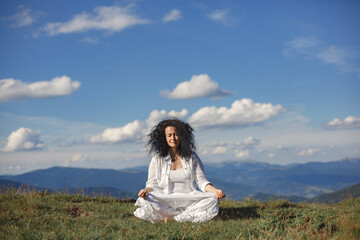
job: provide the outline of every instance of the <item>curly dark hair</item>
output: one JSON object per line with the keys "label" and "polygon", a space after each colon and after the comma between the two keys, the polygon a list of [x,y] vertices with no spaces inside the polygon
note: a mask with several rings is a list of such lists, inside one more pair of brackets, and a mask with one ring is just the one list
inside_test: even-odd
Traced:
{"label": "curly dark hair", "polygon": [[169,152],[169,147],[166,140],[165,133],[165,128],[170,126],[171,127],[175,127],[180,141],[179,145],[177,150],[181,157],[187,158],[191,157],[191,156],[196,149],[195,143],[195,139],[193,133],[193,128],[187,123],[179,120],[175,118],[170,118],[172,119],[167,119],[160,122],[155,126],[153,127],[151,131],[148,135],[149,139],[146,146],[150,148],[150,152],[154,152],[164,158]]}

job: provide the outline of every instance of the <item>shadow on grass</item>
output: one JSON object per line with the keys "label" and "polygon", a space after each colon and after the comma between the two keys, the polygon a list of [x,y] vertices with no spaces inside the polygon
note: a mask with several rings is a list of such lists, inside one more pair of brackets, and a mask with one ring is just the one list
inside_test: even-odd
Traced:
{"label": "shadow on grass", "polygon": [[258,207],[241,207],[237,208],[221,208],[219,209],[219,213],[217,217],[218,219],[226,221],[227,220],[247,219],[251,219],[260,218],[260,216],[257,212]]}

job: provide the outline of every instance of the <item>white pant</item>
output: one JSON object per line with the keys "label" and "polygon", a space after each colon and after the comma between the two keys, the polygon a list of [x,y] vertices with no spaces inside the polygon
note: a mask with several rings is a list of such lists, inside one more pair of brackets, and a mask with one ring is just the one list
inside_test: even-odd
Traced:
{"label": "white pant", "polygon": [[218,200],[213,193],[199,193],[195,194],[191,193],[188,194],[184,193],[175,193],[167,195],[153,192],[148,194],[147,199],[138,198],[134,206],[139,206],[139,208],[135,210],[134,215],[139,218],[153,222],[163,220],[166,218],[173,218],[179,222],[189,221],[194,222],[202,222],[207,221],[213,218],[217,215],[219,210],[218,205]]}

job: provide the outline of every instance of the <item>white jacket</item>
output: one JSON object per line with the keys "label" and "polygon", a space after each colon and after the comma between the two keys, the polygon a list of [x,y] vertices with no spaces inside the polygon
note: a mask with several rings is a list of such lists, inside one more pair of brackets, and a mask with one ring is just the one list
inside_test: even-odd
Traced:
{"label": "white jacket", "polygon": [[[166,194],[170,193],[169,192],[169,180],[171,164],[171,157],[169,153],[167,156],[163,157],[156,155],[152,158],[149,166],[148,175],[148,179],[146,183],[146,187],[152,188],[154,191],[158,190],[162,191]],[[194,151],[193,155],[188,159],[181,157],[181,162],[184,169],[186,178],[190,180],[190,185],[195,194],[199,192],[196,188],[196,184],[201,191],[205,192],[206,185],[210,183],[206,178],[203,171],[203,165],[200,159]]]}

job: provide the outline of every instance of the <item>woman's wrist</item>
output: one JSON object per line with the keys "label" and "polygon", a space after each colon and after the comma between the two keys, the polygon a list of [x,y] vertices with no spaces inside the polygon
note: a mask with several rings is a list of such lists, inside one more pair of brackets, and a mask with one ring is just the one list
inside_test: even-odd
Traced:
{"label": "woman's wrist", "polygon": [[217,189],[210,183],[205,186],[205,191],[207,192],[211,192],[215,193]]}

